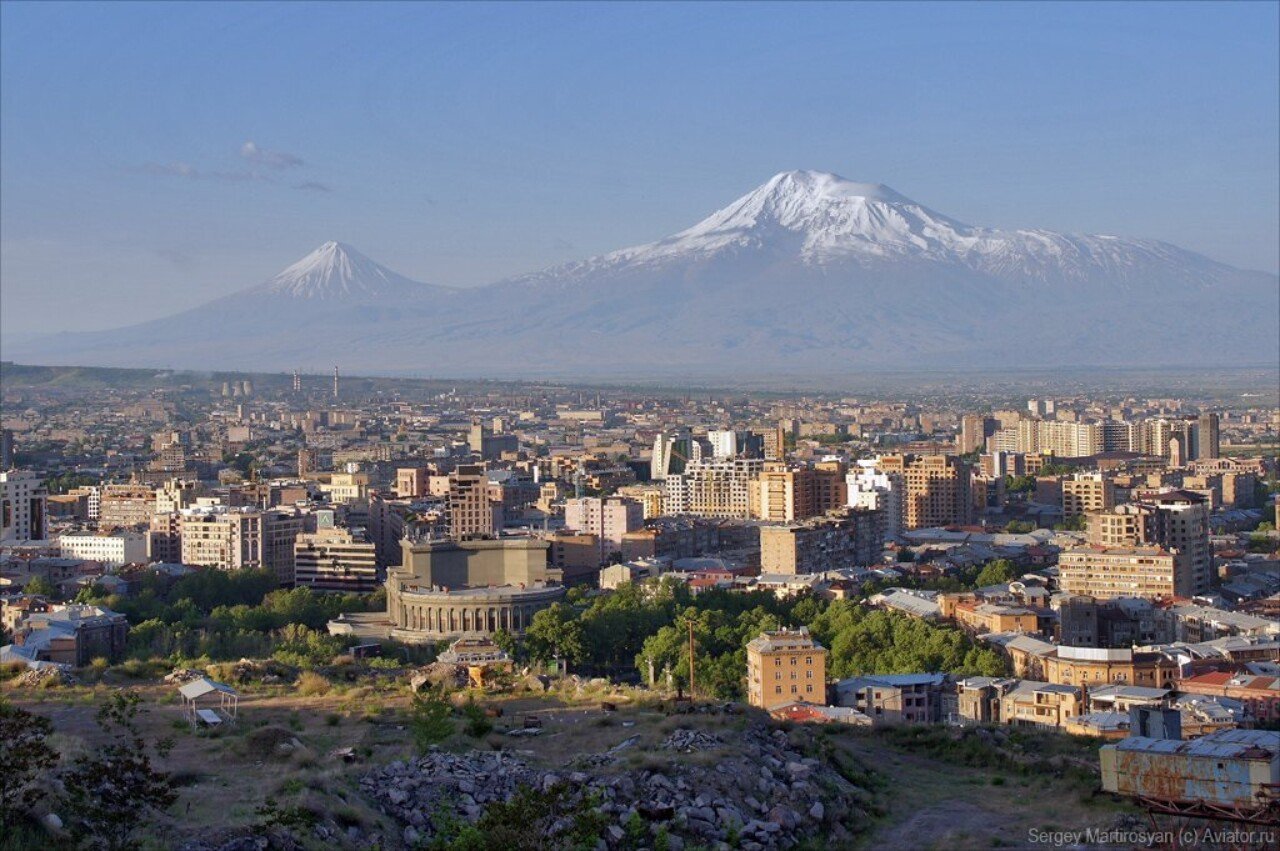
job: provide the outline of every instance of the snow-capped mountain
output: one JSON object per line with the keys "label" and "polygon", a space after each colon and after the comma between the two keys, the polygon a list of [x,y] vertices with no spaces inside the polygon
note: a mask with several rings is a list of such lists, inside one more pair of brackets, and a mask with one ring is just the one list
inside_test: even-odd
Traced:
{"label": "snow-capped mountain", "polygon": [[1147,264],[1168,264],[1175,270],[1184,265],[1201,273],[1224,266],[1166,243],[1098,235],[1066,235],[1043,230],[1001,230],[968,225],[923,206],[884,185],[853,182],[830,173],[811,171],[785,171],[692,227],[657,242],[625,249],[550,271],[554,275],[592,272],[629,265],[654,265],[698,259],[704,261],[732,251],[764,251],[787,254],[803,265],[816,266],[856,261],[871,263],[897,259],[955,264],[977,272],[1015,279],[1086,279],[1101,271],[1123,277]]}
{"label": "snow-capped mountain", "polygon": [[420,298],[437,293],[444,288],[431,287],[411,280],[375,262],[346,244],[331,241],[323,244],[317,249],[260,285],[249,290],[245,295],[262,294],[277,295],[310,300],[370,300],[386,298]]}
{"label": "snow-capped mountain", "polygon": [[267,369],[336,361],[347,371],[447,375],[617,377],[836,374],[865,369],[1052,367],[1066,365],[1223,365],[1273,362],[1280,345],[1280,283],[1274,275],[1240,271],[1166,243],[1101,235],[1069,235],[1034,229],[1004,230],[967,225],[878,184],[857,183],[820,171],[784,172],[687,229],[665,239],[478,288],[460,289],[415,283],[338,243],[328,243],[264,283],[170,318],[111,332],[65,335],[6,349],[6,355],[34,362]]}

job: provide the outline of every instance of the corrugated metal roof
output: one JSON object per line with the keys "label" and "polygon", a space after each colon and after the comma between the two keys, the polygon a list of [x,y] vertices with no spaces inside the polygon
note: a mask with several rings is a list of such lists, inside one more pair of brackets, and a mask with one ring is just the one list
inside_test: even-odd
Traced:
{"label": "corrugated metal roof", "polygon": [[1229,730],[1214,733],[1200,738],[1187,741],[1172,739],[1158,739],[1143,737],[1130,737],[1115,743],[1114,747],[1123,751],[1139,751],[1151,753],[1178,754],[1197,757],[1248,758],[1265,758],[1260,755],[1265,751],[1273,757],[1280,751],[1280,732],[1259,730]]}

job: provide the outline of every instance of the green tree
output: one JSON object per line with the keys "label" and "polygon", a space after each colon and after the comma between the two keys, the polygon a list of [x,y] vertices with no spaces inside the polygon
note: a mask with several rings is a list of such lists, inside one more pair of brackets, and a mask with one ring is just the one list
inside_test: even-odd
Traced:
{"label": "green tree", "polygon": [[47,741],[53,730],[51,722],[47,718],[33,714],[15,706],[0,697],[0,833],[13,829],[17,821],[39,796],[36,785],[45,771],[58,763],[58,753]]}
{"label": "green tree", "polygon": [[1036,481],[1034,476],[1008,476],[1006,479],[1006,491],[1010,493],[1026,493],[1034,491],[1036,486]]}
{"label": "green tree", "polygon": [[477,705],[474,700],[468,700],[461,710],[465,720],[465,728],[468,735],[474,738],[482,738],[492,731],[494,725],[481,706]]}
{"label": "green tree", "polygon": [[410,728],[415,745],[420,753],[426,753],[432,745],[438,744],[453,735],[456,729],[452,716],[452,710],[448,702],[441,694],[433,692],[420,692],[414,696],[410,711]]}
{"label": "green tree", "polygon": [[1055,525],[1055,529],[1061,531],[1085,531],[1087,528],[1087,517],[1083,514],[1077,514],[1066,518],[1060,523]]}
{"label": "green tree", "polygon": [[556,603],[534,615],[525,634],[525,644],[532,659],[547,662],[554,658],[563,658],[571,665],[582,662],[586,657],[586,646],[583,625],[576,611],[566,603]]}
{"label": "green tree", "polygon": [[40,575],[35,575],[28,580],[23,589],[26,594],[50,597],[56,596],[57,590],[47,577]]}
{"label": "green tree", "polygon": [[1009,582],[1016,578],[1020,575],[1020,571],[1014,563],[1005,559],[996,559],[986,564],[976,578],[975,586],[980,588]]}
{"label": "green tree", "polygon": [[109,696],[98,712],[97,720],[109,741],[75,760],[63,778],[65,790],[64,808],[69,817],[68,825],[75,837],[86,847],[115,850],[135,847],[134,838],[158,812],[166,809],[178,798],[170,776],[154,767],[153,756],[166,756],[172,742],[149,743],[141,734],[137,725],[141,698],[134,692],[118,692]]}

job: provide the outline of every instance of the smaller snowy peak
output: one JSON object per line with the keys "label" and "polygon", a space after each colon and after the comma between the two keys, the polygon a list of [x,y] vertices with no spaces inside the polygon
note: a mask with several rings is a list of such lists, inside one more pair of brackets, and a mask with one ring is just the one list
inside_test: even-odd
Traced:
{"label": "smaller snowy peak", "polygon": [[364,299],[376,297],[402,297],[426,294],[432,288],[404,277],[377,263],[350,246],[340,242],[329,241],[285,269],[256,290],[260,292],[302,299]]}

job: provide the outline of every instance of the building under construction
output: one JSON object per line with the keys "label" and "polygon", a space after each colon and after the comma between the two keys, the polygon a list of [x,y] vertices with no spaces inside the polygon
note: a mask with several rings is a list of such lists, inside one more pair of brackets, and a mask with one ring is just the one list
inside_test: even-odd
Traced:
{"label": "building under construction", "polygon": [[1183,816],[1266,824],[1280,824],[1280,731],[1231,729],[1188,740],[1134,736],[1100,747],[1102,787],[1105,791],[1135,798],[1150,811]]}

